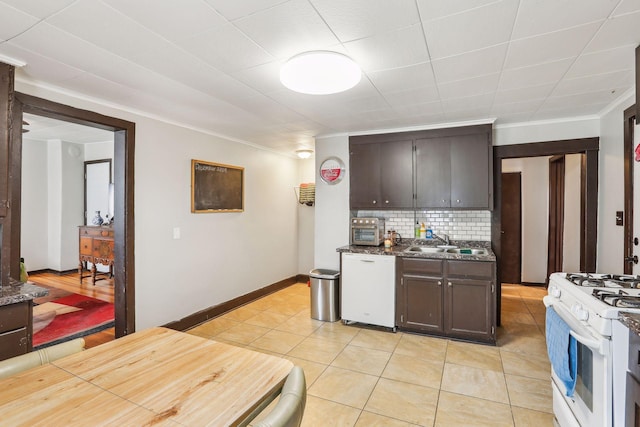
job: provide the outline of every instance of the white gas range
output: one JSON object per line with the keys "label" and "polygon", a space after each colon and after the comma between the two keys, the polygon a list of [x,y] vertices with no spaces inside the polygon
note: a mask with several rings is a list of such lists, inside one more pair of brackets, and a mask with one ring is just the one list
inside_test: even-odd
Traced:
{"label": "white gas range", "polygon": [[562,427],[575,426],[589,427],[624,426],[624,404],[625,389],[624,378],[614,374],[614,365],[626,364],[628,349],[628,336],[625,328],[617,320],[619,311],[640,313],[640,277],[615,275],[576,273],[555,273],[550,276],[548,292],[543,301],[547,308],[551,307],[569,327],[571,336],[577,341],[577,376],[574,396],[567,397],[567,389],[552,368],[553,408],[557,423]]}

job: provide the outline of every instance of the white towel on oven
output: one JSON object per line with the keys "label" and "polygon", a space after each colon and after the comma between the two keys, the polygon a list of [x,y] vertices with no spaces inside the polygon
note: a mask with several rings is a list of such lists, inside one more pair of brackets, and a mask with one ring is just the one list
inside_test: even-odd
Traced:
{"label": "white towel on oven", "polygon": [[570,335],[570,327],[555,311],[552,307],[548,307],[546,313],[546,338],[548,355],[553,369],[556,374],[565,386],[567,396],[572,397],[575,390],[577,375],[577,342],[575,338]]}

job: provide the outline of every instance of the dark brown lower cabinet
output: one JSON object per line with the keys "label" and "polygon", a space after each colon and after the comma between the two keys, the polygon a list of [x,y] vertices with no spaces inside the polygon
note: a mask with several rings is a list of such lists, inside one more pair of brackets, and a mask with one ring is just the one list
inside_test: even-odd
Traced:
{"label": "dark brown lower cabinet", "polygon": [[496,340],[496,320],[495,266],[495,262],[442,260],[399,257],[397,271],[397,295],[396,302],[397,324],[400,329],[441,335],[467,340],[494,344]]}
{"label": "dark brown lower cabinet", "polygon": [[629,372],[627,372],[626,387],[626,416],[625,427],[640,427],[640,384],[636,378]]}
{"label": "dark brown lower cabinet", "polygon": [[0,306],[0,360],[2,360],[32,351],[32,301],[30,300],[3,306]]}

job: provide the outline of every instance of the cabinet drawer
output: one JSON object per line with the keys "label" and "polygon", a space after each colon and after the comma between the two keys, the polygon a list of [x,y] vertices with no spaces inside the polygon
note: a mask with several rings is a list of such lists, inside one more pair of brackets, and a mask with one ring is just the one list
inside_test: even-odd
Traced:
{"label": "cabinet drawer", "polygon": [[[0,307],[0,333],[22,328],[29,324],[30,311],[28,302],[23,302]],[[0,348],[2,348],[1,343]]]}
{"label": "cabinet drawer", "polygon": [[0,334],[0,360],[2,360],[29,352],[30,338],[26,327],[21,327],[23,328]]}
{"label": "cabinet drawer", "polygon": [[92,238],[90,237],[80,237],[80,245],[79,250],[81,255],[91,255],[92,251]]}
{"label": "cabinet drawer", "polygon": [[95,227],[88,226],[84,226],[79,228],[79,232],[81,239],[83,236],[92,237],[109,237],[114,238],[114,232],[112,227],[103,227],[93,226]]}
{"label": "cabinet drawer", "polygon": [[93,238],[93,249],[92,256],[100,258],[113,258],[114,246],[114,240],[106,240],[97,238]]}
{"label": "cabinet drawer", "polygon": [[448,261],[448,277],[471,278],[489,279],[489,280],[493,279],[494,263],[490,262],[474,261]]}
{"label": "cabinet drawer", "polygon": [[438,277],[442,277],[443,273],[443,260],[411,258],[402,258],[402,274],[407,275],[424,275]]}

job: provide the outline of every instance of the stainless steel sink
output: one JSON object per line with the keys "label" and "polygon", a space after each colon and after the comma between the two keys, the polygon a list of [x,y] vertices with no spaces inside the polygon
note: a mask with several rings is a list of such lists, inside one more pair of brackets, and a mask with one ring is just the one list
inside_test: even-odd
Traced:
{"label": "stainless steel sink", "polygon": [[438,245],[437,248],[442,248],[440,249],[446,250],[457,249],[458,247],[459,246],[451,245]]}
{"label": "stainless steel sink", "polygon": [[431,253],[440,253],[445,252],[443,248],[432,247],[426,246],[412,246],[404,250],[404,252],[412,252]]}
{"label": "stainless steel sink", "polygon": [[487,250],[483,249],[473,248],[453,248],[446,251],[449,253],[461,254],[474,255],[486,255],[488,254]]}

